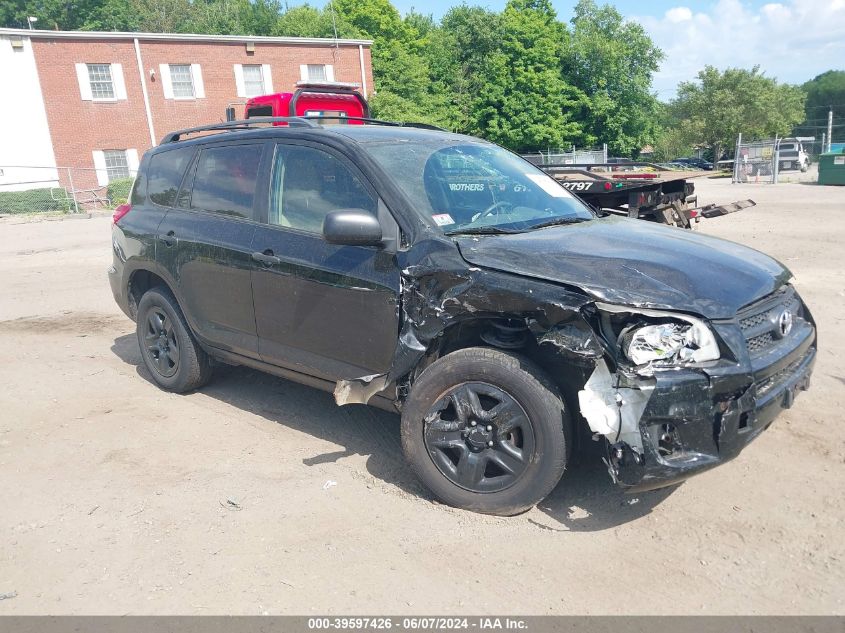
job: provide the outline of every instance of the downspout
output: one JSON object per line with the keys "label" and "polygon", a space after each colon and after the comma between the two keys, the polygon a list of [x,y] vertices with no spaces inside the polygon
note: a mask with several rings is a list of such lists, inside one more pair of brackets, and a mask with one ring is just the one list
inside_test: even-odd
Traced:
{"label": "downspout", "polygon": [[359,43],[359,58],[362,86],[363,95],[365,99],[368,97],[367,83],[366,78],[366,74],[364,60],[363,45]]}
{"label": "downspout", "polygon": [[145,111],[151,143],[151,147],[156,147],[156,138],[154,130],[149,98],[144,75],[144,71],[138,38],[133,38],[136,56],[136,60],[140,79]]}

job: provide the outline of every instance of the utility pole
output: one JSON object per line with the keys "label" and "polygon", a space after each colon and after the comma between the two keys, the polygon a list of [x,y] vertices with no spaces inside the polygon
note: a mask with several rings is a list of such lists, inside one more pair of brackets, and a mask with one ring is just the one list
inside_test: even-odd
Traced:
{"label": "utility pole", "polygon": [[829,110],[828,118],[827,131],[827,151],[830,152],[831,150],[832,133],[833,119],[833,110],[832,105]]}

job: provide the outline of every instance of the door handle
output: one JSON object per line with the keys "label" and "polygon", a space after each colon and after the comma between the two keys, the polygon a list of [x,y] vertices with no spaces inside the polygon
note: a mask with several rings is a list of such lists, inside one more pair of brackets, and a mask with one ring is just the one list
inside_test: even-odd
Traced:
{"label": "door handle", "polygon": [[162,242],[168,247],[172,246],[176,243],[175,232],[172,230],[168,231],[166,235],[161,237]]}
{"label": "door handle", "polygon": [[281,258],[274,256],[272,249],[267,249],[262,252],[256,252],[252,253],[252,259],[261,263],[268,267],[281,262]]}

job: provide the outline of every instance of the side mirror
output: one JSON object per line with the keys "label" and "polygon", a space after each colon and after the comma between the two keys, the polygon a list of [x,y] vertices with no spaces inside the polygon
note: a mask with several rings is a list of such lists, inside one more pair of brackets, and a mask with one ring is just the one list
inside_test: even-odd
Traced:
{"label": "side mirror", "polygon": [[329,243],[343,245],[374,246],[381,246],[383,237],[381,227],[377,218],[371,214],[361,209],[340,209],[328,213],[324,219],[322,231],[324,239]]}

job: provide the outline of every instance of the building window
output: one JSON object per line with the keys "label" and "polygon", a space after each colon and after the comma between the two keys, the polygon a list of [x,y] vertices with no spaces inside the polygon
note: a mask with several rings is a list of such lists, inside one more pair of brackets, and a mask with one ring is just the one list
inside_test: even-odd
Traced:
{"label": "building window", "polygon": [[310,82],[324,82],[328,81],[328,78],[325,64],[307,64],[307,80]]}
{"label": "building window", "polygon": [[194,98],[195,96],[193,77],[190,64],[170,64],[169,67],[173,94],[174,98]]}
{"label": "building window", "polygon": [[335,81],[333,64],[300,64],[300,77],[301,81],[310,83],[331,82]]}
{"label": "building window", "polygon": [[248,98],[265,94],[264,85],[264,80],[261,65],[243,65],[243,73],[245,93]]}
{"label": "building window", "polygon": [[115,180],[129,177],[129,170],[127,158],[127,154],[125,150],[104,150],[103,153],[105,161],[105,165],[108,177],[108,183]]}
{"label": "building window", "polygon": [[115,99],[115,93],[110,64],[87,64],[89,83],[93,99]]}

